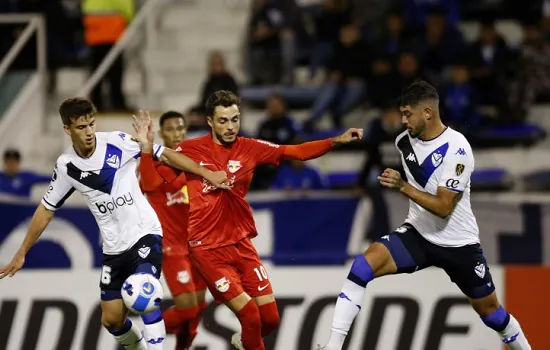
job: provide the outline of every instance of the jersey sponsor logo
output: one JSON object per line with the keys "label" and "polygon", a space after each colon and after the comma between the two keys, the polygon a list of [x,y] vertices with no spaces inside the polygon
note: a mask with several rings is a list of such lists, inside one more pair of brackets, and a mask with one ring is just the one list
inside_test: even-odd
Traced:
{"label": "jersey sponsor logo", "polygon": [[116,154],[109,154],[105,162],[106,162],[106,164],[115,169],[118,169],[120,166],[120,157]]}
{"label": "jersey sponsor logo", "polygon": [[459,176],[464,172],[465,168],[466,167],[462,164],[457,164],[455,170],[456,175]]}
{"label": "jersey sponsor logo", "polygon": [[432,159],[432,163],[434,167],[438,167],[441,163],[443,159],[443,156],[440,152],[439,154],[436,150],[436,153],[433,153],[431,159]]}
{"label": "jersey sponsor logo", "polygon": [[144,246],[138,249],[138,255],[143,259],[144,259],[150,254],[151,248],[146,246]]}
{"label": "jersey sponsor logo", "polygon": [[446,182],[446,187],[456,189],[461,181],[454,179],[448,179]]}
{"label": "jersey sponsor logo", "polygon": [[466,154],[465,150],[463,148],[459,148],[457,152],[456,151],[455,155],[460,155],[465,156]]}
{"label": "jersey sponsor logo", "polygon": [[166,192],[167,200],[166,206],[170,206],[178,204],[189,204],[189,199],[187,187],[188,186],[184,186],[181,190],[174,193],[172,193]]}
{"label": "jersey sponsor logo", "polygon": [[409,153],[409,154],[406,159],[413,162],[416,162],[416,158],[414,154],[413,153]]}
{"label": "jersey sponsor logo", "polygon": [[213,163],[209,163],[202,161],[200,161],[199,165],[202,166],[214,165]]}
{"label": "jersey sponsor logo", "polygon": [[57,163],[54,167],[53,174],[52,172],[52,177],[51,181],[54,182],[57,180]]}
{"label": "jersey sponsor logo", "polygon": [[109,201],[100,202],[95,204],[100,213],[105,214],[107,213],[112,214],[114,210],[118,208],[126,205],[130,206],[134,204],[134,201],[131,193],[130,192],[118,197],[114,197]]}
{"label": "jersey sponsor logo", "polygon": [[189,283],[190,279],[190,275],[188,271],[186,270],[182,270],[184,271],[179,271],[177,274],[177,279],[180,283],[185,284]]}
{"label": "jersey sponsor logo", "polygon": [[280,145],[272,143],[271,142],[259,139],[256,139],[257,142],[261,143],[274,148],[279,148],[280,146]]}
{"label": "jersey sponsor logo", "polygon": [[260,291],[260,292],[266,289],[270,284],[269,283],[263,286],[258,286],[258,291]]}
{"label": "jersey sponsor logo", "polygon": [[[203,178],[203,183],[202,181],[203,188],[202,192],[204,193],[208,193],[214,190],[216,190],[216,187],[213,185],[207,180]],[[236,178],[236,176],[233,176],[227,179],[227,184],[231,189],[232,187],[233,189]]]}
{"label": "jersey sponsor logo", "polygon": [[202,241],[189,241],[189,246],[191,247],[195,247],[201,245],[202,245]]}
{"label": "jersey sponsor logo", "polygon": [[484,263],[480,263],[474,267],[474,270],[476,274],[479,278],[484,278],[486,272],[486,268]]}
{"label": "jersey sponsor logo", "polygon": [[238,170],[242,168],[241,162],[237,160],[229,160],[227,166],[228,170],[232,173],[234,173],[238,171]]}
{"label": "jersey sponsor logo", "polygon": [[215,286],[218,291],[222,293],[226,292],[229,290],[230,286],[230,282],[226,277],[222,277],[222,278],[216,281],[215,282]]}

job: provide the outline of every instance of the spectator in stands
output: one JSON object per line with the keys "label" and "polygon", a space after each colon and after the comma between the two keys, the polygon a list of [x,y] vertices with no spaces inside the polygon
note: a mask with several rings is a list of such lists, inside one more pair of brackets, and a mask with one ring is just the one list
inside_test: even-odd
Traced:
{"label": "spectator in stands", "polygon": [[291,144],[295,138],[298,131],[295,121],[288,113],[286,107],[286,102],[282,96],[277,94],[274,94],[269,97],[267,101],[267,119],[260,125],[257,138],[265,140],[278,144]]}
{"label": "spectator in stands", "polygon": [[[96,70],[107,55],[114,46],[132,20],[135,14],[135,7],[134,0],[83,0],[82,5],[84,18],[83,19],[86,42],[91,50],[91,66],[92,72]],[[118,55],[105,76],[101,79],[92,92],[92,100],[99,110],[109,109],[114,110],[127,111],[128,109],[122,89],[122,83],[124,68],[124,62],[123,55]],[[103,90],[104,85],[109,87],[109,93],[104,95]]]}
{"label": "spectator in stands", "polygon": [[3,161],[3,170],[0,174],[0,193],[10,195],[29,198],[31,194],[32,187],[37,184],[43,183],[47,183],[51,180],[51,176],[44,176],[29,172],[21,171],[21,155],[19,151],[15,149],[9,149],[4,152]]}
{"label": "spectator in stands", "polygon": [[284,190],[290,192],[294,192],[298,191],[302,192],[306,192],[310,190],[321,190],[327,188],[326,180],[320,172],[316,169],[307,165],[305,162],[298,160],[293,160],[288,163],[280,167],[273,183],[272,188],[278,190]]}
{"label": "spectator in stands", "polygon": [[[372,203],[373,213],[371,222],[368,228],[367,237],[373,241],[381,237],[390,231],[390,225],[387,205],[383,195],[382,189],[377,180],[377,176],[386,168],[399,169],[404,177],[399,154],[394,146],[395,138],[405,129],[401,123],[401,114],[393,102],[386,101],[381,116],[373,120],[367,128],[365,137],[366,143],[366,156],[364,164],[358,178],[358,186],[357,193],[362,195],[364,194],[368,195]],[[383,150],[389,150],[389,152],[383,152]]]}
{"label": "spectator in stands", "polygon": [[190,108],[186,115],[187,121],[187,128],[186,139],[190,139],[200,137],[208,134],[212,131],[207,122],[207,117],[206,113],[205,108],[199,105]]}
{"label": "spectator in stands", "polygon": [[480,36],[470,47],[468,51],[468,59],[471,71],[472,82],[476,89],[479,103],[482,105],[503,106],[507,98],[505,89],[506,85],[506,75],[510,64],[511,56],[511,52],[507,44],[497,31],[495,27],[493,18],[489,18],[482,21],[480,31]]}
{"label": "spectator in stands", "polygon": [[527,115],[529,109],[540,93],[550,89],[550,48],[550,42],[546,41],[544,37],[539,23],[531,20],[526,20],[523,26],[524,38],[519,61],[515,70],[516,75],[510,89],[509,108],[510,112],[508,116],[513,121],[523,120]]}
{"label": "spectator in stands", "polygon": [[479,122],[479,116],[477,112],[476,92],[470,80],[470,73],[466,63],[459,60],[453,64],[451,71],[451,77],[450,82],[444,88],[442,92],[442,108],[444,112],[442,113],[445,123],[464,134],[467,138],[470,136]]}
{"label": "spectator in stands", "polygon": [[399,11],[392,11],[386,15],[384,30],[382,34],[373,44],[373,53],[375,57],[383,57],[389,59],[389,64],[395,64],[399,53],[405,50],[412,49],[414,44],[413,38],[410,34],[410,32],[406,30],[405,23],[403,16]]}
{"label": "spectator in stands", "polygon": [[282,73],[281,83],[288,85],[292,85],[294,81],[294,70],[296,62],[303,51],[300,49],[304,46],[308,45],[310,40],[302,15],[302,10],[295,0],[278,0],[277,4],[282,13],[283,19],[282,27],[280,35],[281,39]]}
{"label": "spectator in stands", "polygon": [[318,69],[327,65],[334,54],[335,46],[339,43],[340,32],[341,28],[350,22],[351,17],[347,1],[343,0],[323,0],[321,9],[315,20],[315,44],[311,55],[310,72],[310,79],[314,79]]}
{"label": "spectator in stands", "polygon": [[464,51],[465,43],[461,33],[453,24],[448,24],[444,14],[441,9],[435,9],[429,12],[426,22],[426,28],[424,37],[422,66],[427,74],[429,74],[434,83],[440,83],[439,79],[445,67],[449,64],[460,54]]}
{"label": "spectator in stands", "polygon": [[223,55],[220,51],[215,51],[210,54],[208,68],[208,76],[206,80],[203,84],[201,98],[201,105],[205,105],[206,101],[211,94],[219,90],[225,90],[230,91],[238,95],[238,86],[235,79],[233,77],[226,69],[225,59]]}
{"label": "spectator in stands", "polygon": [[330,107],[332,114],[333,122],[333,126],[337,128],[341,127],[343,116],[350,111],[353,106],[357,104],[365,92],[365,81],[368,74],[369,66],[368,46],[362,41],[358,28],[353,25],[347,25],[341,29],[340,36],[340,40],[328,69],[329,74],[328,79],[321,92],[313,105],[310,117],[304,126],[305,130],[312,130],[315,124],[325,113]]}
{"label": "spectator in stands", "polygon": [[452,25],[458,24],[460,17],[460,10],[456,0],[404,0],[404,8],[407,15],[407,23],[412,27],[419,28],[426,22],[430,12],[435,8],[440,9],[445,15],[446,22]]}
{"label": "spectator in stands", "polygon": [[282,12],[277,8],[266,0],[254,0],[253,5],[253,12],[251,18],[248,35],[249,63],[249,79],[251,84],[274,84],[279,83],[282,74],[281,59],[281,40],[280,33],[284,23]]}

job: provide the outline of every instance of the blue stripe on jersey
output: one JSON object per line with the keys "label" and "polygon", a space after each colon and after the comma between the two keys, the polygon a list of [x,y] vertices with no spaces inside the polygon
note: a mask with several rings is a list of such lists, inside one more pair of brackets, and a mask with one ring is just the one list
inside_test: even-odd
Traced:
{"label": "blue stripe on jersey", "polygon": [[425,187],[435,170],[441,165],[449,147],[448,142],[442,145],[428,155],[420,165],[418,162],[418,158],[415,152],[408,136],[405,135],[398,141],[397,146],[401,150],[405,164],[416,181],[420,186]]}

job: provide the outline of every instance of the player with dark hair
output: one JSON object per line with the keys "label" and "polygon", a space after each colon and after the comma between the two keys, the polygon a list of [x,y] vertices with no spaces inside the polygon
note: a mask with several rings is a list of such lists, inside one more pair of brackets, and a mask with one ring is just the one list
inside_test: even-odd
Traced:
{"label": "player with dark hair", "polygon": [[[362,138],[363,129],[350,129],[340,136],[330,139],[308,142],[298,145],[280,145],[261,140],[237,136],[240,129],[240,99],[232,92],[220,90],[209,96],[206,104],[208,123],[212,130],[210,135],[180,143],[175,149],[210,169],[225,171],[228,175],[229,191],[219,191],[207,180],[200,176],[188,175],[188,185],[191,202],[189,228],[189,242],[192,262],[200,272],[217,302],[224,303],[235,313],[242,327],[242,334],[236,333],[231,341],[238,349],[261,350],[265,347],[262,339],[278,327],[280,320],[269,277],[251,241],[257,234],[251,209],[245,199],[256,166],[268,163],[277,165],[284,159],[308,160],[321,156],[336,146]],[[145,157],[139,166],[144,180],[154,184],[164,182],[163,177],[159,175],[160,169]],[[138,135],[143,135],[150,124],[146,118],[136,130]],[[143,149],[149,149],[153,139],[140,136]],[[171,161],[171,165],[179,169],[178,164]]]}
{"label": "player with dark hair", "polygon": [[[65,133],[71,137],[72,145],[58,157],[49,187],[33,217],[22,245],[9,264],[0,269],[0,279],[8,276],[12,277],[23,266],[26,254],[48,225],[54,214],[75,190],[82,194],[99,227],[102,240],[103,259],[100,279],[102,324],[126,350],[145,350],[162,349],[166,332],[160,309],[141,316],[145,326],[145,337],[127,316],[128,311],[122,299],[121,290],[124,281],[133,273],[147,273],[159,278],[162,264],[162,229],[156,214],[141,192],[136,174],[137,160],[141,154],[140,144],[128,134],[119,131],[107,132],[96,132],[95,118],[96,112],[95,106],[88,99],[72,98],[63,102],[59,110]],[[162,156],[170,160],[175,155],[182,169],[208,178],[220,188],[225,188],[226,174],[222,172],[213,172],[201,166],[187,157],[158,145],[151,145],[149,152],[158,157]]]}
{"label": "player with dark hair", "polygon": [[415,272],[431,266],[441,267],[468,298],[471,304],[486,325],[497,332],[505,344],[512,350],[526,350],[531,348],[517,320],[502,307],[497,297],[494,284],[479,239],[479,229],[470,205],[470,178],[474,168],[474,159],[471,146],[463,135],[443,124],[439,112],[439,97],[435,88],[427,82],[417,81],[403,91],[400,106],[402,121],[407,129],[397,137],[396,141],[408,181],[403,180],[399,172],[392,169],[386,169],[378,178],[382,186],[397,189],[409,199],[409,213],[403,225],[371,245],[364,254],[356,257],[337,300],[328,345],[319,349],[340,350],[354,319],[360,310],[367,284],[376,278],[387,275]]}
{"label": "player with dark hair", "polygon": [[[187,234],[189,215],[189,198],[185,173],[182,172],[175,177],[157,187],[150,186],[148,182],[141,181],[141,186],[147,198],[159,217],[163,232],[163,263],[162,270],[174,300],[175,306],[166,310],[163,315],[166,326],[167,333],[176,335],[176,350],[189,349],[196,335],[202,311],[206,308],[205,296],[206,286],[203,280],[190,263]],[[187,123],[182,113],[170,111],[161,115],[159,122],[160,126],[159,135],[162,139],[166,148],[173,148],[185,139]],[[143,153],[142,158],[153,156]],[[162,163],[156,162],[157,167]]]}

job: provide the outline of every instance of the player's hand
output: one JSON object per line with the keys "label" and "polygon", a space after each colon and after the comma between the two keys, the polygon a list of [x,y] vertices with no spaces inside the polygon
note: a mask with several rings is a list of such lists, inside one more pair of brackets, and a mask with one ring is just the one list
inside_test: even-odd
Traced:
{"label": "player's hand", "polygon": [[204,178],[210,182],[211,184],[217,188],[229,190],[231,187],[228,183],[228,179],[227,174],[223,171],[212,171],[208,170],[205,175]]}
{"label": "player's hand", "polygon": [[154,130],[152,120],[148,111],[139,110],[138,116],[134,115],[132,116],[133,120],[133,126],[136,133],[135,137],[142,146],[144,148],[148,149],[143,151],[152,150],[152,146],[154,142]]}
{"label": "player's hand", "polygon": [[21,269],[24,264],[25,260],[25,256],[23,254],[17,253],[9,264],[1,268],[0,269],[0,279],[2,279],[7,276],[12,277],[14,276],[17,271]]}
{"label": "player's hand", "polygon": [[351,128],[346,131],[346,132],[339,136],[333,138],[332,141],[334,145],[340,145],[348,143],[353,141],[360,140],[363,138],[363,129]]}
{"label": "player's hand", "polygon": [[405,185],[406,182],[401,178],[401,174],[397,171],[392,169],[387,168],[389,169],[385,169],[383,173],[379,176],[378,177],[378,181],[379,179],[381,185],[388,188],[398,189],[402,189]]}

